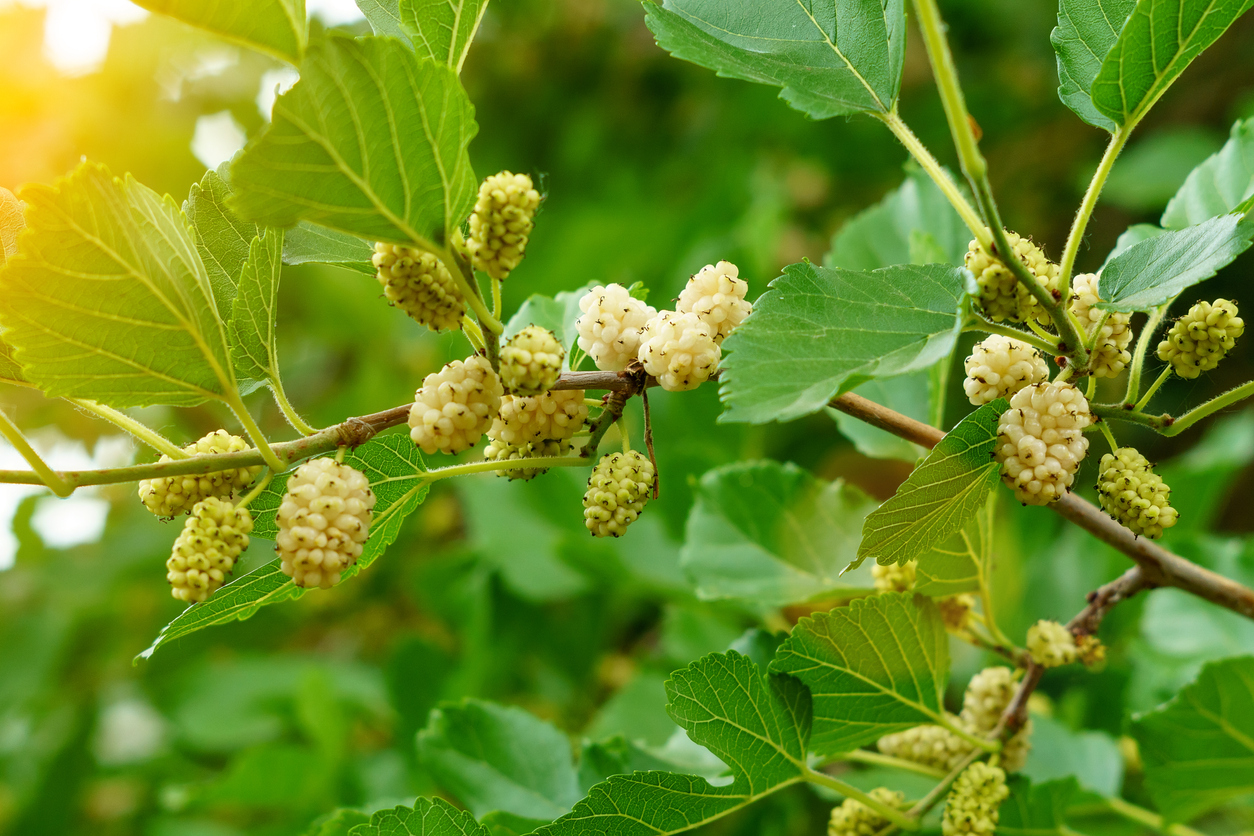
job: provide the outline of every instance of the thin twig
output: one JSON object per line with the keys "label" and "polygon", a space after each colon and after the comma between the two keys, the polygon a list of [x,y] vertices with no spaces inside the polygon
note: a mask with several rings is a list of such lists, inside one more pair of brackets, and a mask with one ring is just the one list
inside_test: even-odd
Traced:
{"label": "thin twig", "polygon": [[660,472],[658,468],[654,449],[652,432],[651,417],[647,388],[641,390],[641,397],[643,406],[644,424],[644,439],[648,455],[654,469],[653,499],[658,499],[660,494]]}

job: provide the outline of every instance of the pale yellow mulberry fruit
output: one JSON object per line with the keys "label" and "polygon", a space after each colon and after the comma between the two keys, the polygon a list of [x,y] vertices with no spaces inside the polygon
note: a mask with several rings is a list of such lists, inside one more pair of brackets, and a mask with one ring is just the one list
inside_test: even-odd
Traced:
{"label": "pale yellow mulberry fruit", "polygon": [[[1031,319],[1043,326],[1050,326],[1051,320],[1044,308],[1027,287],[1020,282],[1006,265],[983,248],[977,240],[971,240],[964,264],[975,278],[978,289],[977,299],[981,308],[990,319],[999,322],[1007,319],[1014,322],[1025,322]],[[1007,240],[1014,252],[1025,265],[1029,273],[1048,291],[1057,293],[1060,277],[1060,267],[1047,259],[1041,249],[1030,241],[1013,232],[1006,231]]]}
{"label": "pale yellow mulberry fruit", "polygon": [[465,301],[451,275],[440,259],[432,253],[415,248],[381,242],[376,244],[372,260],[387,300],[418,322],[438,332],[444,330],[460,330],[466,310]]}
{"label": "pale yellow mulberry fruit", "polygon": [[536,325],[531,325],[521,330],[506,342],[500,353],[500,377],[505,390],[512,394],[526,396],[540,395],[550,390],[559,380],[565,355],[564,349],[552,331]]}
{"label": "pale yellow mulberry fruit", "polygon": [[[856,799],[848,798],[831,811],[828,827],[828,836],[873,836],[889,825],[889,821],[882,817],[879,813]],[[872,798],[890,808],[899,809],[905,805],[904,793],[880,787],[873,789],[867,794]]]}
{"label": "pale yellow mulberry fruit", "polygon": [[874,587],[877,592],[905,592],[913,589],[916,579],[917,561],[911,560],[904,563],[881,564],[876,563],[871,566]]}
{"label": "pale yellow mulberry fruit", "polygon": [[721,261],[714,265],[708,265],[691,277],[679,297],[676,306],[676,311],[680,313],[695,313],[714,330],[713,336],[716,343],[720,343],[752,312],[752,306],[746,299],[748,284],[739,278],[737,266],[727,261]]}
{"label": "pale yellow mulberry fruit", "polygon": [[576,322],[579,348],[591,357],[601,371],[623,371],[638,358],[641,331],[647,322],[657,315],[657,310],[631,295],[627,288],[619,284],[613,283],[605,286],[595,285],[580,300],[581,315]]}
{"label": "pale yellow mulberry fruit", "polygon": [[301,587],[330,588],[339,582],[342,572],[356,563],[368,538],[375,498],[365,475],[349,466],[324,457],[312,460],[298,467],[289,480],[277,514],[276,550],[280,558],[282,571]]}
{"label": "pale yellow mulberry fruit", "polygon": [[997,828],[1000,806],[1009,796],[1005,771],[983,762],[975,762],[961,773],[955,781],[948,795],[942,821],[942,836],[993,836]]}
{"label": "pale yellow mulberry fruit", "polygon": [[584,502],[586,527],[596,537],[621,536],[630,524],[638,518],[649,498],[655,483],[655,470],[650,460],[636,450],[623,453],[614,453],[602,457],[590,476]]}
{"label": "pale yellow mulberry fruit", "polygon": [[[571,445],[569,441],[554,440],[530,442],[517,446],[498,440],[491,440],[485,448],[485,461],[517,461],[522,465],[529,459],[566,456],[570,451]],[[497,475],[512,480],[528,481],[547,472],[548,468],[519,466],[521,467],[495,471]]]}
{"label": "pale yellow mulberry fruit", "polygon": [[191,603],[204,601],[223,585],[232,572],[238,557],[248,546],[253,524],[250,512],[245,508],[237,508],[231,502],[215,497],[208,497],[195,505],[173,547],[171,557],[166,561],[167,577],[174,598]]}
{"label": "pale yellow mulberry fruit", "polygon": [[1012,396],[1009,409],[1001,416],[995,454],[1002,467],[1002,479],[1014,489],[1016,497],[1025,504],[1044,505],[1057,500],[1070,489],[1076,472],[1089,447],[1083,432],[1093,421],[1086,398],[1076,387],[1068,383],[1041,383],[1024,388]]}
{"label": "pale yellow mulberry fruit", "polygon": [[960,593],[935,600],[947,630],[958,632],[964,631],[968,627],[975,602],[975,596],[970,593]]}
{"label": "pale yellow mulberry fruit", "polygon": [[[210,497],[229,499],[238,491],[248,486],[263,468],[259,465],[196,475],[164,477],[144,480],[139,483],[138,495],[150,512],[159,517],[172,517],[191,511],[197,503]],[[191,456],[233,453],[252,449],[247,441],[224,430],[216,430],[182,449]],[[163,454],[158,461],[164,464],[175,460]]]}
{"label": "pale yellow mulberry fruit", "polygon": [[1049,668],[1070,664],[1078,659],[1078,648],[1073,634],[1060,622],[1049,620],[1040,620],[1027,630],[1027,649],[1034,662],[1044,667]]}
{"label": "pale yellow mulberry fruit", "polygon": [[647,323],[642,331],[638,357],[646,372],[656,378],[662,387],[669,391],[683,391],[694,389],[709,378],[717,368],[722,353],[714,337],[714,329],[696,314],[663,311]]}
{"label": "pale yellow mulberry fruit", "polygon": [[877,748],[881,753],[948,772],[957,767],[974,749],[973,745],[944,727],[937,725],[922,725],[881,737],[877,742]]}
{"label": "pale yellow mulberry fruit", "polygon": [[536,441],[568,440],[584,426],[589,412],[584,390],[555,390],[536,397],[520,397],[504,395],[500,409],[488,432],[489,439],[517,447]]}
{"label": "pale yellow mulberry fruit", "polygon": [[[965,729],[974,734],[985,736],[995,729],[1006,709],[1012,701],[1018,685],[1018,674],[1005,666],[994,666],[977,673],[969,683],[965,693],[961,719]],[[1030,748],[1030,739],[1033,723],[1029,718],[1020,730],[1004,744],[1001,754],[1003,765],[1007,771],[1016,772],[1024,767]]]}
{"label": "pale yellow mulberry fruit", "polygon": [[426,377],[421,388],[417,391],[408,421],[413,442],[428,455],[438,452],[456,454],[474,446],[488,429],[501,407],[503,389],[500,379],[486,359],[480,356],[473,356],[464,361],[454,361]]}
{"label": "pale yellow mulberry fruit", "polygon": [[486,178],[479,189],[477,201],[469,222],[469,234],[466,245],[473,267],[496,279],[504,279],[522,262],[541,198],[528,175],[505,171]]}
{"label": "pale yellow mulberry fruit", "polygon": [[1124,447],[1102,456],[1097,487],[1101,506],[1108,514],[1135,534],[1154,539],[1161,537],[1165,529],[1174,526],[1178,520],[1178,512],[1170,504],[1170,489],[1162,478],[1154,472],[1149,461],[1134,448]]}
{"label": "pale yellow mulberry fruit", "polygon": [[1235,341],[1243,334],[1244,324],[1238,313],[1237,305],[1230,300],[1218,299],[1214,303],[1198,302],[1182,317],[1176,321],[1157,349],[1158,357],[1170,363],[1178,376],[1188,379],[1197,378],[1202,372],[1213,370],[1224,356],[1235,346]]}
{"label": "pale yellow mulberry fruit", "polygon": [[1101,324],[1101,330],[1094,343],[1092,369],[1094,377],[1116,377],[1132,361],[1128,348],[1134,336],[1130,326],[1131,314],[1105,311],[1095,307],[1100,300],[1098,293],[1099,277],[1095,274],[1078,274],[1073,278],[1069,309],[1081,325],[1085,335],[1092,340],[1096,328]]}
{"label": "pale yellow mulberry fruit", "polygon": [[964,382],[964,390],[970,402],[978,406],[1012,395],[1027,386],[1047,381],[1049,376],[1049,368],[1038,350],[1022,341],[1001,335],[990,335],[974,345],[971,355],[965,361],[966,378]]}

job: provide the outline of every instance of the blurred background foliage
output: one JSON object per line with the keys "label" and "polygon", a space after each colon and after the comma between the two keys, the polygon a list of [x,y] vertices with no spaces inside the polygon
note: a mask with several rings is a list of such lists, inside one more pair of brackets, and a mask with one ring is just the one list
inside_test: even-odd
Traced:
{"label": "blurred background foliage", "polygon": [[[12,521],[16,561],[0,573],[0,833],[189,836],[319,833],[314,819],[340,805],[374,809],[445,790],[421,758],[414,737],[438,702],[476,696],[522,707],[581,741],[624,737],[661,751],[676,729],[664,712],[666,674],[758,625],[781,628],[813,606],[773,612],[698,598],[678,562],[697,481],[711,468],[754,457],[795,462],[823,479],[843,478],[877,498],[890,496],[909,464],[864,457],[823,414],[784,426],[721,425],[715,389],[654,397],[652,407],[664,493],[622,542],[591,542],[581,524],[582,473],[559,470],[528,484],[485,478],[438,484],[395,547],[359,580],[184,639],[134,667],[131,660],[182,607],[167,594],[163,564],[178,524],[155,523],[125,486],[97,492],[108,518],[98,541],[63,549],[36,523],[55,499],[29,493]],[[870,119],[813,123],[787,108],[771,89],[727,80],[670,58],[653,44],[637,4],[623,0],[497,0],[463,74],[481,123],[471,154],[480,175],[504,168],[542,173],[548,196],[525,263],[506,284],[507,307],[593,281],[645,282],[655,302],[675,297],[689,273],[720,257],[739,263],[756,296],[786,263],[822,259],[841,224],[900,183],[906,154]],[[263,125],[257,93],[274,82],[274,62],[155,16],[117,30],[101,70],[66,77],[42,57],[42,10],[0,5],[0,186],[52,181],[87,156],[181,199],[205,168],[190,149],[198,118],[226,110],[250,136]],[[1057,253],[1103,140],[1057,101],[1050,3],[964,0],[945,3],[962,75],[1008,224]],[[1119,608],[1104,628],[1112,658],[1100,674],[1064,669],[1046,677],[1030,774],[1043,779],[1082,768],[1082,784],[1138,797],[1136,761],[1118,743],[1128,712],[1153,706],[1187,682],[1204,660],[1250,650],[1250,624],[1174,591],[1159,591]],[[285,270],[280,324],[288,392],[317,426],[406,402],[425,374],[464,350],[455,337],[435,337],[382,303],[376,283],[346,271],[308,266]],[[1146,121],[1111,179],[1080,264],[1093,270],[1127,225],[1154,220],[1192,166],[1220,147],[1235,119],[1254,115],[1254,15],[1247,15],[1186,74]],[[1166,540],[1181,553],[1250,583],[1254,578],[1249,491],[1254,482],[1254,414],[1223,415],[1198,434],[1168,442],[1127,431],[1120,437],[1167,466],[1183,522]],[[996,544],[998,604],[1013,637],[1039,617],[1070,618],[1090,590],[1125,569],[1126,560],[1046,512],[1002,504]],[[828,803],[798,787],[709,827],[710,832],[779,836],[821,833]],[[67,438],[104,446],[111,429],[32,392],[4,390],[3,405],[47,443]],[[907,55],[902,114],[944,161],[955,162],[918,38]],[[1214,375],[1166,386],[1168,409],[1254,376],[1254,354],[1247,339]],[[194,440],[226,419],[207,409],[146,411],[142,416],[177,439]],[[1248,253],[1204,290],[1251,304]],[[955,694],[985,659],[956,647]],[[1250,814],[1235,807],[1212,817],[1219,833],[1248,828]],[[276,410],[259,398],[254,405],[277,437],[288,432]],[[1087,833],[1133,832],[1100,820]],[[951,398],[948,424],[961,417],[961,395]]]}

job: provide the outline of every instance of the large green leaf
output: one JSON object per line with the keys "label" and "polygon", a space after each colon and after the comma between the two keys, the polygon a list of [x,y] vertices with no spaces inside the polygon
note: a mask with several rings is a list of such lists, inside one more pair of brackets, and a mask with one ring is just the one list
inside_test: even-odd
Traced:
{"label": "large green leaf", "polygon": [[1163,706],[1137,718],[1131,729],[1139,744],[1145,767],[1146,787],[1156,805],[1170,821],[1185,821],[1237,797],[1254,793],[1254,657],[1247,656],[1206,664],[1196,681]]}
{"label": "large green leaf", "polygon": [[283,244],[283,260],[285,264],[296,265],[308,263],[331,264],[371,276],[377,273],[372,261],[374,249],[370,243],[352,235],[305,222],[301,222],[286,231]]}
{"label": "large green leaf", "polygon": [[1181,229],[1233,211],[1244,201],[1254,195],[1254,117],[1234,124],[1229,140],[1222,148],[1194,169],[1168,204],[1161,220],[1163,226],[1170,229]]}
{"label": "large green leaf", "polygon": [[488,5],[488,0],[401,0],[399,9],[403,25],[409,32],[417,54],[460,72],[470,47]]}
{"label": "large green leaf", "polygon": [[229,327],[231,354],[237,377],[242,380],[269,381],[277,385],[280,379],[276,338],[277,296],[282,265],[283,235],[282,230],[268,229],[251,242],[249,257],[242,268]]}
{"label": "large green leaf", "polygon": [[[397,539],[404,521],[425,499],[429,490],[424,460],[406,434],[393,434],[374,439],[348,453],[343,461],[366,475],[376,498],[369,537],[357,562],[342,573],[342,583],[368,567]],[[203,603],[193,604],[163,628],[155,640],[136,659],[147,659],[168,642],[212,626],[250,618],[263,606],[280,602],[305,594],[281,570],[279,561],[275,559],[223,587]],[[254,518],[253,538],[273,539],[277,535],[276,514],[286,489],[289,474],[276,478],[249,506]]]}
{"label": "large green leaf", "polygon": [[1092,101],[1097,110],[1121,127],[1136,123],[1196,57],[1219,38],[1236,19],[1254,5],[1254,0],[1139,0],[1114,44],[1106,55],[1091,88]]}
{"label": "large green leaf", "polygon": [[670,836],[727,815],[781,788],[802,780],[810,715],[809,695],[799,683],[786,677],[765,676],[749,658],[733,651],[705,657],[673,675],[667,686],[671,714],[693,739],[729,765],[735,778],[731,784],[715,786],[702,777],[658,771],[614,776],[592,788],[568,815],[536,832],[541,836]]}
{"label": "large green leaf", "polygon": [[16,253],[18,236],[25,226],[22,203],[8,190],[0,186],[0,268],[4,265],[9,257]]}
{"label": "large green leaf", "polygon": [[665,0],[660,4],[646,4],[646,21],[661,46],[677,57],[717,71],[718,75],[782,87],[781,96],[791,105],[817,119],[864,111],[886,113],[894,109],[901,82],[906,33],[904,3],[900,0],[869,2],[860,0],[738,0]]}
{"label": "large green leaf", "polygon": [[429,799],[419,797],[412,808],[402,806],[373,813],[368,824],[355,825],[350,832],[350,836],[489,836],[488,830],[474,819],[469,812],[458,810],[442,798]]}
{"label": "large green leaf", "polygon": [[693,580],[700,598],[741,600],[755,607],[775,607],[813,599],[836,590],[849,590],[856,585],[840,578],[841,571],[855,557],[862,520],[875,504],[863,492],[841,481],[821,482],[796,465],[768,461],[735,463],[706,473],[697,487],[696,500],[688,519],[681,564]]}
{"label": "large green leaf", "polygon": [[819,410],[832,398],[874,377],[888,377],[929,367],[951,352],[961,325],[957,312],[964,295],[962,269],[945,265],[901,265],[865,272],[826,268],[805,262],[789,266],[757,301],[752,316],[725,341],[721,395],[728,408],[723,420],[761,422],[793,419]]}
{"label": "large green leaf", "polygon": [[862,746],[884,735],[916,725],[941,721],[943,696],[949,669],[948,638],[940,613],[930,599],[905,593],[893,593],[855,600],[848,605],[802,619],[779,650],[770,670],[794,675],[808,687],[813,701],[812,752],[830,757]]}
{"label": "large green leaf", "polygon": [[961,530],[940,542],[918,558],[914,591],[935,598],[978,590],[988,582],[992,568],[993,530],[998,492],[992,491],[983,505]]}
{"label": "large green leaf", "polygon": [[151,11],[167,15],[255,49],[263,51],[294,64],[299,63],[307,45],[308,35],[305,0],[170,0],[134,0],[137,4]]}
{"label": "large green leaf", "polygon": [[1254,222],[1235,214],[1219,216],[1184,229],[1170,231],[1137,243],[1109,261],[1103,269],[1099,285],[1102,301],[1098,307],[1119,311],[1148,311],[1173,299],[1185,289],[1210,278],[1250,247],[1254,229]]}
{"label": "large green leaf", "polygon": [[1022,774],[1037,784],[1062,780],[1072,777],[1084,788],[1107,797],[1118,797],[1124,778],[1124,765],[1118,742],[1108,734],[1098,731],[1073,731],[1060,721],[1044,716],[1037,716],[1033,718],[1032,748]]}
{"label": "large green leaf", "polygon": [[915,469],[892,497],[867,517],[854,568],[869,557],[882,564],[903,563],[920,557],[963,529],[984,505],[991,489],[997,484],[999,466],[992,456],[996,443],[1000,415],[1010,406],[1003,398],[976,409],[952,429]]}
{"label": "large green leaf", "polygon": [[449,231],[457,227],[471,210],[478,186],[466,150],[477,130],[473,108],[453,70],[418,57],[399,40],[369,36],[356,39],[332,32],[311,50],[301,68],[301,80],[276,101],[271,124],[232,164],[233,206],[241,216],[269,226],[289,227],[303,219],[364,238],[429,246],[443,244]]}
{"label": "large green leaf", "polygon": [[1076,781],[1072,778],[1037,784],[1018,776],[1013,776],[1008,783],[1010,795],[1002,804],[999,810],[999,821],[995,832],[1009,836],[1045,836],[1074,833],[1066,825],[1065,817],[1070,800],[1077,790]]}
{"label": "large green leaf", "polygon": [[225,178],[229,167],[224,163],[218,171],[208,170],[201,181],[193,185],[182,208],[195,234],[196,245],[210,282],[220,317],[225,321],[231,320],[236,289],[244,263],[248,260],[252,241],[261,231],[256,225],[242,220],[226,207],[231,190]]}
{"label": "large green leaf", "polygon": [[1050,38],[1056,53],[1060,86],[1058,91],[1061,100],[1087,123],[1113,132],[1117,124],[1094,106],[1090,91],[1105,58],[1115,44],[1137,0],[1060,0],[1057,25]]}
{"label": "large green leaf", "polygon": [[21,249],[0,272],[0,324],[29,380],[53,397],[84,397],[116,407],[164,404],[188,407],[212,398],[233,397],[235,383],[229,361],[224,323],[219,319],[209,279],[179,207],[129,177],[125,181],[113,178],[105,167],[86,162],[54,186],[31,186],[23,191],[29,225],[21,238]]}
{"label": "large green leaf", "polygon": [[479,818],[495,810],[546,823],[566,813],[582,797],[568,738],[555,727],[521,709],[478,700],[466,700],[460,703],[442,705],[431,712],[427,727],[418,735],[418,747],[423,762],[439,784]]}
{"label": "large green leaf", "polygon": [[407,33],[402,23],[399,0],[356,0],[356,4],[371,26],[375,34],[382,36],[390,36],[403,39],[407,37]]}

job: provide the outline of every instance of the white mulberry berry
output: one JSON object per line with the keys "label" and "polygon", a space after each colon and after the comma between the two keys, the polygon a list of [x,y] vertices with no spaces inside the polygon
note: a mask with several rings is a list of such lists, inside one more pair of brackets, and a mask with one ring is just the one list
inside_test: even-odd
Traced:
{"label": "white mulberry berry", "polygon": [[1100,465],[1098,487],[1100,504],[1107,513],[1134,533],[1153,539],[1161,537],[1165,529],[1174,526],[1178,519],[1178,512],[1170,506],[1170,489],[1159,474],[1154,473],[1150,464],[1135,448],[1125,447],[1103,456]]}
{"label": "white mulberry berry", "polygon": [[550,390],[560,378],[565,351],[553,332],[540,326],[532,325],[523,329],[509,339],[500,351],[500,377],[505,390],[511,393],[525,396],[540,395]]}
{"label": "white mulberry berry", "polygon": [[1068,383],[1040,383],[1022,389],[1011,398],[1010,407],[1000,418],[996,456],[1002,467],[1002,479],[1015,490],[1016,497],[1025,504],[1044,505],[1057,500],[1069,489],[1088,447],[1083,431],[1093,421],[1087,401],[1076,387]]}
{"label": "white mulberry berry", "polygon": [[589,290],[579,301],[582,314],[576,322],[579,348],[591,356],[598,369],[605,371],[622,371],[637,359],[640,342],[640,333],[645,324],[657,315],[657,310],[631,295],[627,288],[619,284],[613,283],[606,286],[597,285]]}
{"label": "white mulberry berry", "polygon": [[[570,452],[571,446],[569,441],[554,440],[530,442],[517,446],[498,440],[491,440],[485,448],[485,461],[518,461],[522,463],[529,459],[563,456]],[[534,467],[519,467],[496,471],[497,475],[513,480],[528,481],[547,472],[548,468]]]}
{"label": "white mulberry berry", "polygon": [[368,538],[375,497],[364,474],[331,458],[318,458],[301,465],[290,478],[277,514],[278,532],[276,542],[282,570],[299,586],[329,588],[338,583],[343,571],[356,563]]}
{"label": "white mulberry berry", "polygon": [[[971,679],[964,695],[964,703],[960,717],[965,729],[971,733],[983,736],[993,731],[1000,721],[1002,715],[1011,702],[1017,689],[1018,677],[1017,673],[1003,666],[995,666],[982,670]],[[1025,765],[1030,748],[1030,738],[1033,728],[1029,718],[1018,733],[1004,743],[1001,754],[1003,766],[1010,772],[1018,771]]]}
{"label": "white mulberry berry", "polygon": [[[157,478],[140,481],[137,493],[148,510],[159,517],[173,517],[192,510],[197,503],[209,497],[231,498],[235,492],[249,485],[263,467],[259,465],[204,474]],[[248,442],[223,430],[216,430],[182,449],[190,455],[208,455],[240,452],[251,449]],[[175,460],[166,455],[162,455],[159,461],[164,464]]]}
{"label": "white mulberry berry", "polygon": [[1006,773],[1000,768],[981,762],[975,762],[961,773],[955,781],[948,795],[942,821],[942,836],[994,836],[998,822],[1000,806],[1009,796],[1009,790],[1006,784]]}
{"label": "white mulberry berry", "polygon": [[[879,813],[856,799],[848,798],[831,811],[828,827],[828,836],[874,836],[890,822]],[[905,798],[903,793],[880,787],[873,789],[867,794],[872,798],[890,808],[899,809],[904,806]]]}
{"label": "white mulberry berry", "polygon": [[975,748],[972,744],[942,726],[936,725],[922,725],[882,737],[877,742],[877,748],[881,753],[948,772],[955,768]]}
{"label": "white mulberry berry", "polygon": [[876,563],[871,566],[874,587],[877,592],[905,592],[911,590],[915,584],[917,567],[917,561],[911,560],[904,563],[881,564]]}
{"label": "white mulberry berry", "polygon": [[503,388],[499,378],[485,358],[473,355],[466,360],[449,362],[441,371],[428,375],[417,392],[409,417],[412,441],[427,454],[438,452],[456,454],[474,446],[489,428],[494,417],[500,411]]}
{"label": "white mulberry berry", "polygon": [[488,431],[491,440],[518,447],[532,442],[554,440],[568,441],[585,423],[589,410],[585,402],[585,390],[555,390],[536,397],[520,397],[505,395],[502,400],[499,414]]}
{"label": "white mulberry berry", "polygon": [[1092,369],[1095,377],[1115,377],[1132,361],[1128,348],[1134,336],[1130,326],[1131,314],[1105,311],[1094,307],[1101,300],[1098,294],[1099,277],[1095,274],[1078,274],[1073,279],[1069,310],[1079,321],[1086,336],[1092,339],[1094,331],[1105,316],[1105,321],[1094,343]]}
{"label": "white mulberry berry", "polygon": [[655,470],[650,460],[636,451],[603,455],[590,476],[584,499],[586,528],[596,537],[621,536],[630,524],[638,518],[649,498],[655,482]]}
{"label": "white mulberry berry", "polygon": [[1033,661],[1039,665],[1049,668],[1070,664],[1077,660],[1079,651],[1073,633],[1057,621],[1041,619],[1029,628],[1027,635],[1027,648]]}
{"label": "white mulberry berry", "polygon": [[[974,276],[978,287],[978,300],[981,308],[988,317],[998,322],[1009,319],[1014,322],[1024,322],[1032,319],[1044,327],[1052,324],[1049,315],[1027,287],[1023,285],[1003,262],[986,251],[977,240],[972,240],[964,260],[967,268]],[[1048,260],[1041,249],[1031,241],[1007,230],[1006,237],[1013,250],[1034,277],[1049,291],[1057,292],[1061,268]]]}
{"label": "white mulberry berry", "polygon": [[964,631],[968,627],[975,602],[975,596],[971,593],[960,593],[935,600],[946,628],[951,631],[958,632]]}
{"label": "white mulberry berry", "polygon": [[496,279],[505,279],[522,261],[541,198],[528,175],[505,171],[484,179],[479,190],[477,201],[469,222],[470,236],[465,242],[473,267]]}
{"label": "white mulberry berry", "polygon": [[1160,359],[1171,363],[1177,375],[1187,379],[1197,378],[1201,372],[1213,370],[1244,332],[1244,322],[1238,315],[1237,304],[1220,298],[1213,303],[1203,301],[1196,304],[1182,317],[1175,322],[1164,340],[1159,344],[1157,352]]}
{"label": "white mulberry berry", "polygon": [[377,242],[372,260],[388,301],[402,310],[416,321],[436,331],[461,329],[466,309],[465,302],[450,273],[438,257],[431,253],[416,248]]}
{"label": "white mulberry berry", "polygon": [[714,329],[696,314],[664,311],[649,321],[641,331],[638,358],[647,373],[656,378],[665,390],[672,391],[685,391],[695,388],[708,379],[717,367],[721,354],[720,348],[714,337]]}
{"label": "white mulberry berry", "polygon": [[738,268],[730,262],[721,261],[714,265],[708,265],[691,277],[677,300],[676,311],[680,313],[695,313],[714,330],[713,339],[718,344],[751,314],[752,306],[746,299],[748,284],[738,277]]}
{"label": "white mulberry berry", "polygon": [[991,335],[976,344],[965,362],[966,378],[964,382],[964,389],[970,402],[977,406],[989,403],[1001,397],[1009,397],[1026,386],[1047,381],[1049,374],[1049,368],[1039,352],[1025,342],[1001,335]]}
{"label": "white mulberry berry", "polygon": [[249,545],[249,534],[253,528],[252,516],[246,508],[236,508],[231,502],[215,497],[208,497],[195,505],[173,547],[171,556],[167,561],[167,579],[171,585],[173,598],[187,602],[203,602],[225,583],[225,579],[232,573],[237,558]]}

